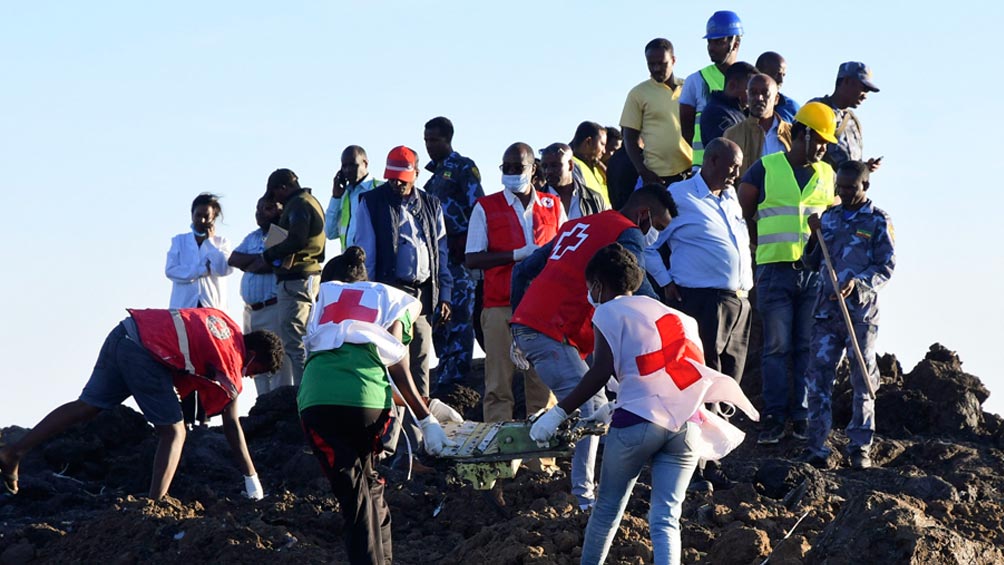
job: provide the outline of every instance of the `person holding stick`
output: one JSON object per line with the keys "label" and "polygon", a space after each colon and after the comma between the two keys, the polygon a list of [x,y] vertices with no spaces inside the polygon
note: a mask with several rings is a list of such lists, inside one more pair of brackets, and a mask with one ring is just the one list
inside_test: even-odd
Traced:
{"label": "person holding stick", "polygon": [[815,321],[810,340],[810,362],[807,382],[809,417],[807,448],[803,459],[814,466],[826,468],[831,451],[825,444],[832,426],[831,400],[837,365],[845,350],[856,358],[851,361],[850,378],[853,391],[852,417],[845,430],[849,440],[848,455],[852,469],[863,469],[871,466],[870,449],[875,429],[875,392],[879,385],[879,373],[876,365],[875,350],[879,318],[877,291],[889,280],[895,267],[894,230],[889,214],[873,205],[866,193],[869,187],[869,166],[861,161],[847,161],[839,166],[835,182],[841,203],[824,212],[821,218],[815,214],[807,221],[814,235],[806,245],[805,262],[809,268],[820,270],[824,262],[830,276],[822,275],[821,289],[814,308]]}

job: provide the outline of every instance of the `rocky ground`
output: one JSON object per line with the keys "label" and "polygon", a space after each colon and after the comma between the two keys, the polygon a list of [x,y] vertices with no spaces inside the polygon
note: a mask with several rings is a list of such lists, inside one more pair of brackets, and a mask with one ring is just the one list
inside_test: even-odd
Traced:
{"label": "rocky ground", "polygon": [[[683,523],[684,563],[746,564],[827,563],[991,564],[1004,562],[1004,421],[980,410],[988,392],[976,377],[964,373],[956,355],[936,344],[924,360],[905,375],[892,355],[881,358],[883,381],[877,402],[879,438],[873,452],[876,468],[856,472],[834,457],[834,469],[822,471],[796,461],[801,446],[791,438],[769,448],[755,445],[752,437],[722,463],[737,483],[732,488],[687,497]],[[139,495],[147,490],[155,439],[141,415],[123,406],[39,448],[23,463],[20,494],[0,497],[0,564],[45,563],[247,563],[267,560],[278,563],[344,563],[338,507],[301,437],[291,390],[262,397],[244,422],[250,448],[269,496],[257,503],[241,499],[243,484],[219,427],[190,433],[179,473],[166,501],[154,502]],[[393,519],[395,561],[404,564],[577,563],[587,516],[575,508],[566,473],[552,479],[524,472],[492,494],[451,483],[444,465],[433,474],[417,475],[409,482],[398,472],[383,467]],[[646,523],[650,478],[643,472],[614,543],[609,563],[647,563],[652,559]],[[460,387],[445,398],[473,417],[480,415],[476,392]],[[849,392],[845,374],[839,382],[834,418],[838,426],[850,416]],[[13,441],[24,429],[0,428],[0,443]],[[742,383],[749,392],[759,389],[755,374]],[[833,447],[840,448],[847,440],[836,432]],[[751,423],[739,421],[740,427],[752,431]]]}

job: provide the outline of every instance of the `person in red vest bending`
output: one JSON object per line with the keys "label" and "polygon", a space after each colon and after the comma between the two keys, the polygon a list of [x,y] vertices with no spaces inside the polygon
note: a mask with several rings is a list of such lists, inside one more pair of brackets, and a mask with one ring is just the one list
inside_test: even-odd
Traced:
{"label": "person in red vest bending", "polygon": [[[644,248],[655,240],[676,213],[675,204],[665,187],[659,184],[648,184],[632,193],[625,205],[618,211],[611,210],[567,222],[553,240],[516,265],[512,278],[512,302],[515,310],[511,321],[514,342],[513,359],[517,366],[525,369],[529,364],[557,397],[564,397],[574,389],[588,369],[585,358],[592,353],[594,341],[591,320],[594,307],[586,293],[585,267],[596,251],[614,242],[621,243],[642,265]],[[594,500],[594,470],[598,440],[597,436],[589,436],[577,442],[572,462],[571,488],[583,510],[590,508]],[[607,401],[601,389],[581,406],[582,415],[587,418]],[[637,293],[654,298],[656,294],[645,279]]]}
{"label": "person in red vest bending", "polygon": [[[532,147],[524,143],[514,143],[505,151],[501,167],[504,190],[479,199],[471,214],[466,247],[466,267],[484,271],[484,294],[481,321],[485,335],[485,395],[483,401],[484,421],[489,423],[512,420],[515,402],[512,386],[512,379],[515,368],[510,358],[512,338],[509,326],[512,310],[510,302],[512,268],[542,245],[550,242],[567,219],[560,200],[557,196],[536,191],[531,182],[536,169]],[[527,372],[524,382],[526,413],[531,414],[549,405],[551,393],[534,372]]]}
{"label": "person in red vest bending", "polygon": [[179,398],[197,391],[208,416],[222,414],[224,432],[245,478],[245,496],[260,500],[264,495],[248,451],[238,416],[237,397],[242,389],[241,377],[273,372],[279,368],[284,354],[282,343],[273,332],[257,331],[242,335],[239,326],[220,310],[209,308],[183,308],[179,309],[129,309],[129,315],[109,333],[101,349],[91,376],[78,399],[56,408],[18,441],[0,449],[0,471],[6,491],[16,495],[18,466],[25,454],[37,445],[75,425],[93,418],[103,410],[112,409],[131,396],[160,437],[154,460],[149,497],[158,501],[166,495],[178,465],[186,435]]}

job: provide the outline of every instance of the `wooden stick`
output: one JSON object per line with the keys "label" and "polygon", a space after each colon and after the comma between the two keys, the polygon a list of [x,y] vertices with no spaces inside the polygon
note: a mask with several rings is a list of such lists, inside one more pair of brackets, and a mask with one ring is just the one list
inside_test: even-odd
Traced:
{"label": "wooden stick", "polygon": [[837,297],[840,307],[853,347],[854,353],[862,373],[862,377],[870,399],[875,399],[876,395],[873,384],[871,383],[868,370],[859,346],[851,318],[844,297],[840,296],[840,285],[821,231],[817,229],[816,231],[817,241],[821,248],[826,265],[834,291]]}

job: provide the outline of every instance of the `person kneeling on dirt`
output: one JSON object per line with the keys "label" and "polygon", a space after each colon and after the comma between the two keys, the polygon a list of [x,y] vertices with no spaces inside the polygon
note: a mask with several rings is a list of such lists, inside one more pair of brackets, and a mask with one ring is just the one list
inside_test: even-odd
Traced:
{"label": "person kneeling on dirt", "polygon": [[149,497],[158,501],[166,495],[178,466],[186,434],[180,399],[197,390],[208,416],[222,413],[224,432],[245,478],[245,496],[260,500],[264,495],[246,444],[238,416],[237,397],[242,389],[241,377],[277,370],[283,357],[282,341],[272,332],[258,331],[242,335],[239,326],[220,310],[209,308],[183,308],[179,309],[129,309],[129,316],[116,326],[106,338],[92,373],[78,400],[63,405],[55,409],[18,441],[0,449],[0,471],[5,489],[16,495],[18,465],[28,451],[51,437],[118,405],[131,396],[157,432],[159,440],[154,460]]}
{"label": "person kneeling on dirt", "polygon": [[381,564],[392,562],[391,523],[388,507],[383,497],[384,486],[374,467],[374,454],[381,446],[381,437],[387,427],[396,391],[419,421],[426,452],[438,456],[447,445],[453,445],[420,395],[411,377],[407,344],[411,339],[413,321],[421,314],[421,302],[402,291],[384,284],[367,281],[364,250],[354,246],[325,265],[317,302],[312,310],[304,340],[308,353],[297,401],[302,425],[307,439],[331,485],[345,519],[344,534],[350,563]]}
{"label": "person kneeling on dirt", "polygon": [[619,382],[619,398],[592,417],[610,424],[603,457],[597,500],[586,529],[581,561],[584,565],[604,562],[634,485],[644,464],[652,463],[652,488],[649,521],[655,564],[680,563],[681,549],[679,521],[686,489],[699,459],[719,459],[740,444],[745,435],[726,420],[703,408],[706,402],[731,402],[756,421],[758,414],[733,379],[705,366],[696,320],[651,298],[633,295],[645,275],[632,254],[616,243],[598,250],[585,268],[589,302],[598,304],[592,317],[595,343],[593,364],[576,388],[532,425],[529,437],[540,443],[551,439],[564,419],[605,385],[612,374]]}

